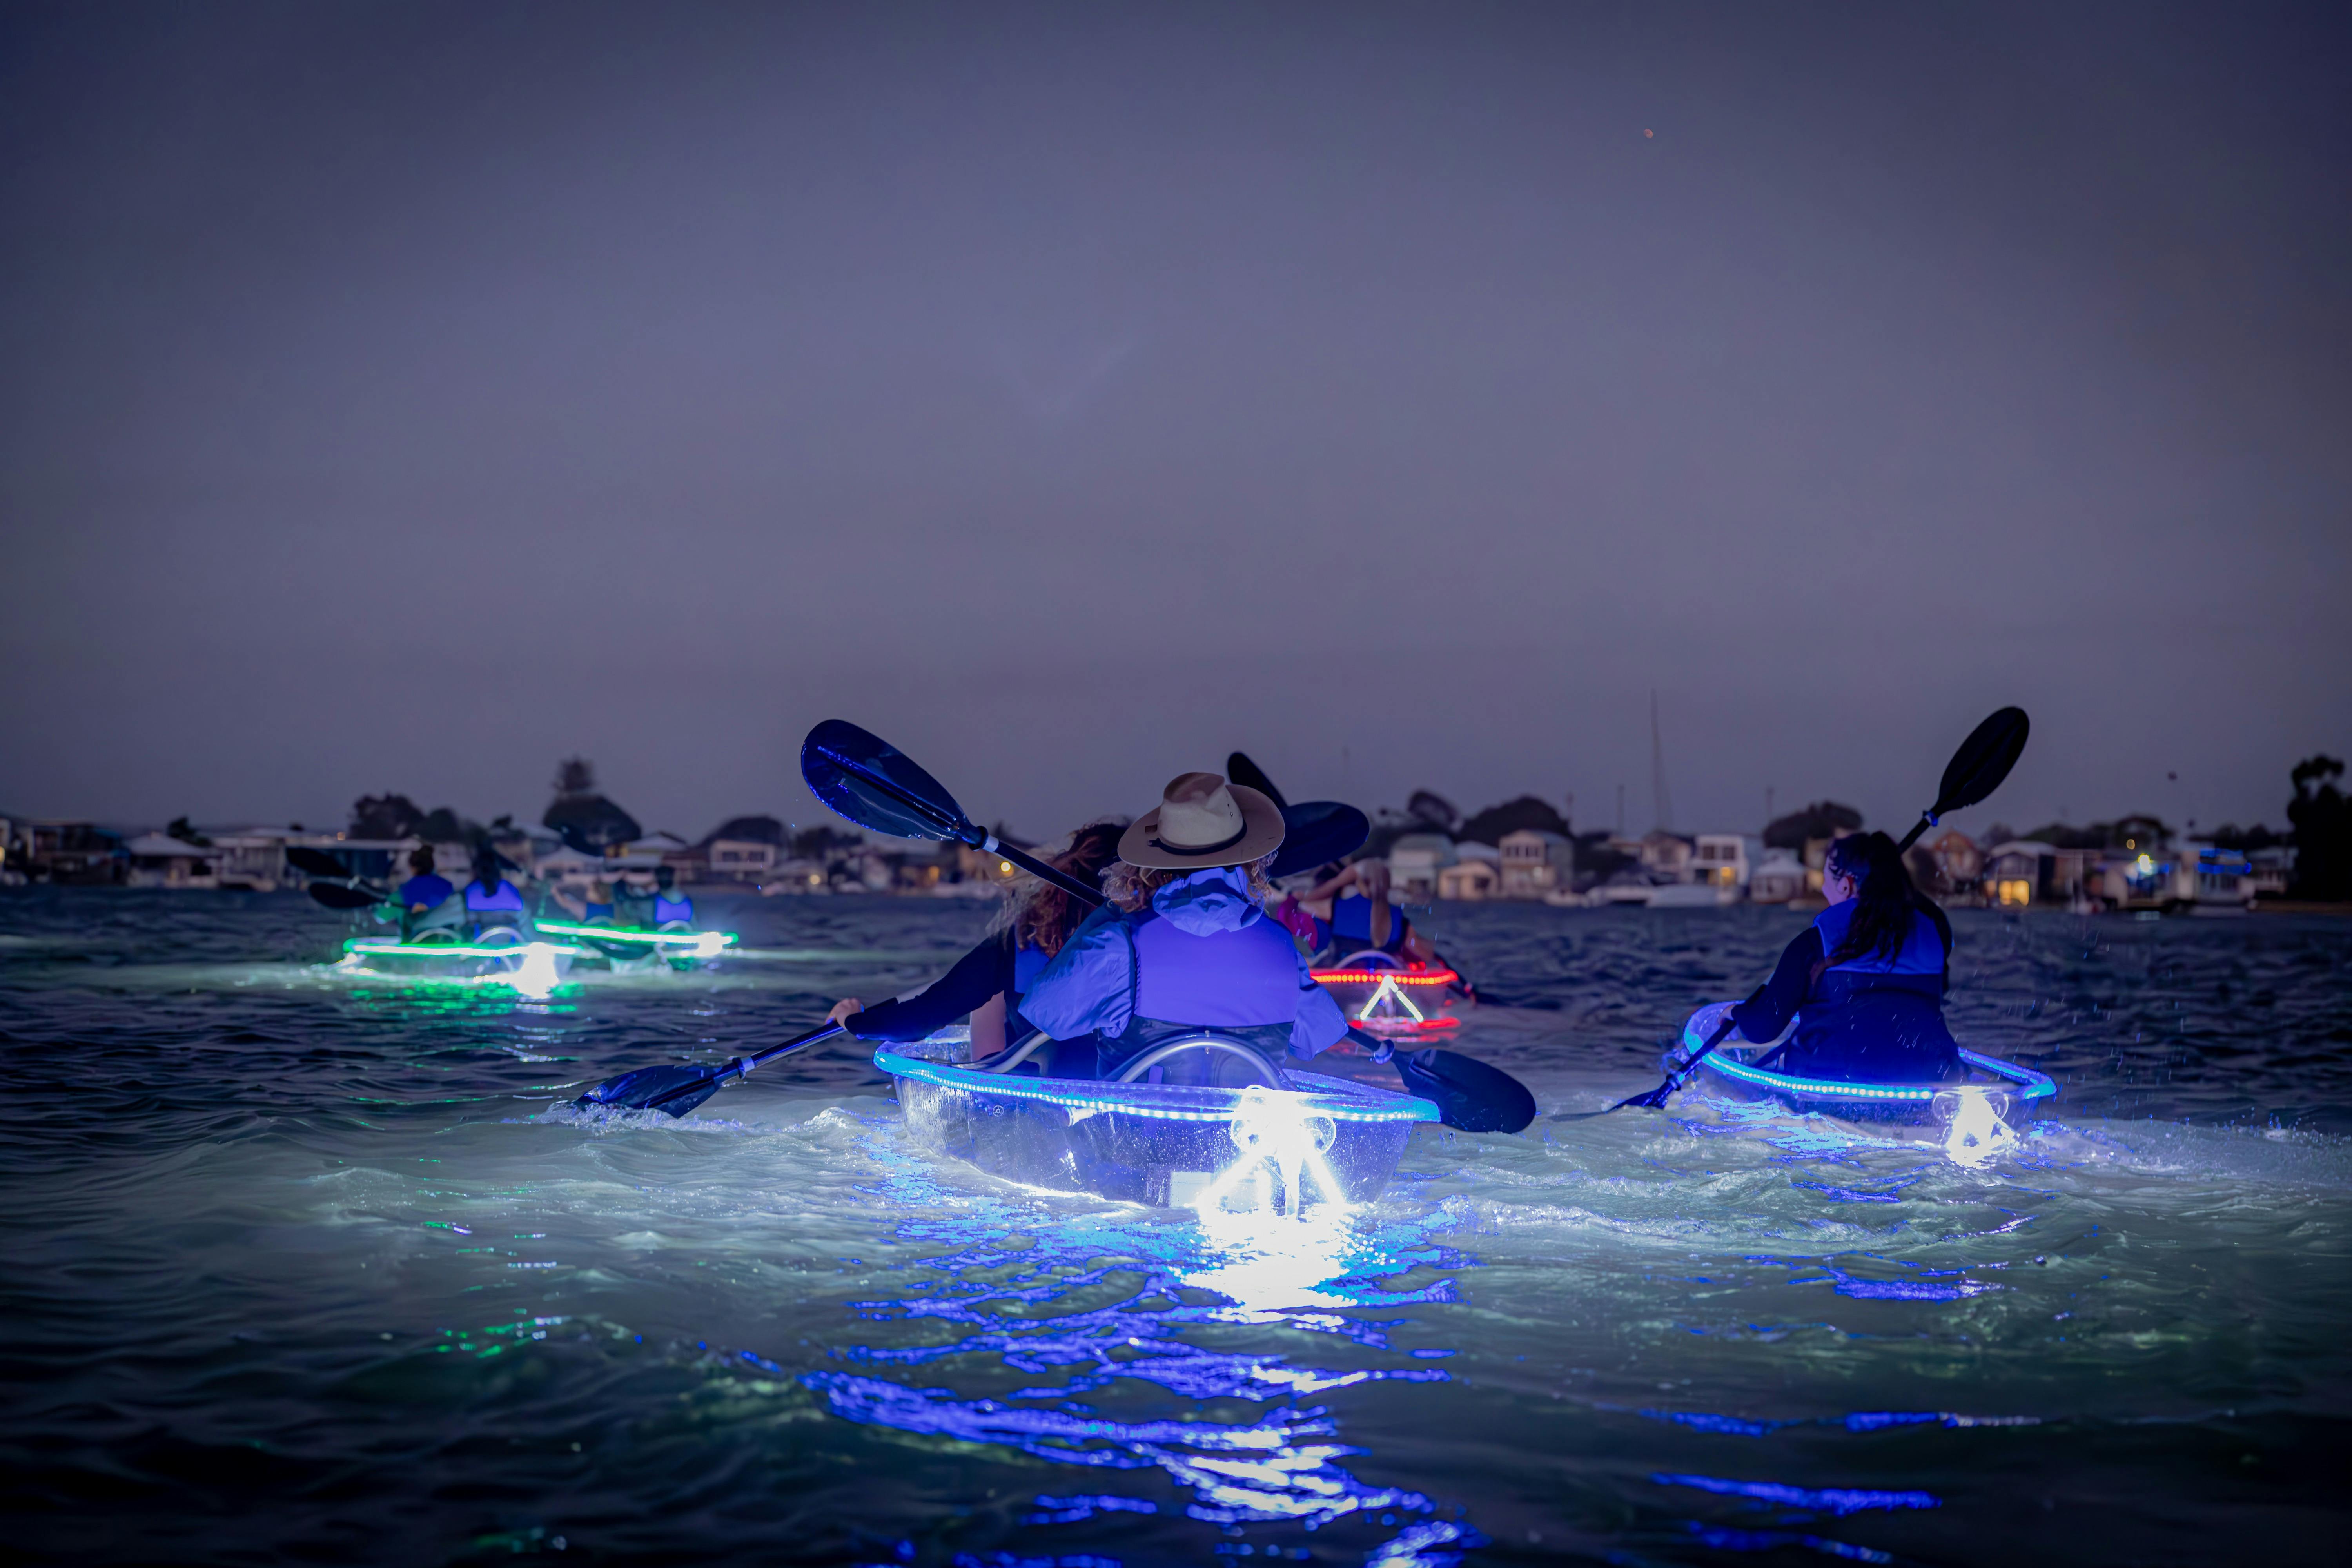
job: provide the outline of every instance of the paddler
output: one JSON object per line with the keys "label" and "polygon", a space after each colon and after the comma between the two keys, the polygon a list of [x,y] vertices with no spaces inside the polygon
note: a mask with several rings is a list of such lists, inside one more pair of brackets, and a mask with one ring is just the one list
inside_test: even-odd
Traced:
{"label": "paddler", "polygon": [[1384,952],[1404,963],[1433,966],[1440,963],[1434,949],[1391,900],[1391,879],[1385,860],[1374,858],[1356,862],[1296,897],[1297,905],[1315,921],[1314,950],[1337,961],[1368,950]]}
{"label": "paddler", "polygon": [[446,879],[436,874],[435,852],[429,846],[420,846],[409,854],[408,865],[412,874],[396,890],[395,900],[400,909],[404,940],[424,926],[444,923],[430,918],[450,900],[456,889]]}
{"label": "paddler", "polygon": [[[1208,1028],[1278,1057],[1312,1058],[1346,1037],[1347,1022],[1329,994],[1316,984],[1288,931],[1265,912],[1272,895],[1265,873],[1286,831],[1281,811],[1268,796],[1211,773],[1189,773],[1171,781],[1159,805],[1126,830],[1104,885],[1109,902],[1088,917],[1028,991],[1022,1006],[1028,1019],[1058,1041],[1097,1037],[1098,1076],[1114,1079],[1128,1062],[1156,1046]],[[1216,1081],[1230,1063],[1197,1052],[1171,1061],[1162,1081]]]}
{"label": "paddler", "polygon": [[1960,1075],[1962,1068],[1942,1012],[1952,939],[1948,920],[1937,905],[1916,890],[1893,840],[1882,832],[1837,838],[1826,853],[1822,889],[1829,905],[1807,930],[1786,946],[1771,978],[1758,994],[1732,1010],[1738,1038],[1762,1043],[1776,1039],[1794,1015],[1797,1027],[1788,1043],[1758,1062],[1783,1073],[1853,1082],[1927,1083]]}
{"label": "paddler", "polygon": [[[1027,879],[1007,901],[982,942],[939,980],[908,994],[867,1008],[856,997],[843,998],[827,1016],[856,1037],[898,1042],[919,1039],[970,1014],[972,1059],[982,1062],[1036,1032],[1023,1012],[1026,993],[1085,918],[1087,908],[1060,889],[1040,879]],[[1084,826],[1071,834],[1067,847],[1043,856],[1048,864],[1084,883],[1098,886],[1104,870],[1116,859],[1124,822]],[[1060,1042],[1035,1057],[1047,1077],[1089,1079],[1095,1068],[1094,1042],[1088,1038]]]}
{"label": "paddler", "polygon": [[473,862],[473,877],[463,889],[464,906],[478,939],[485,929],[496,926],[521,927],[525,922],[526,910],[520,893],[501,875],[501,861],[497,850],[486,843],[476,848]]}
{"label": "paddler", "polygon": [[654,931],[673,921],[691,924],[695,914],[691,898],[677,890],[675,868],[666,864],[656,868],[654,886],[648,890],[631,886],[621,903],[628,918],[625,923]]}

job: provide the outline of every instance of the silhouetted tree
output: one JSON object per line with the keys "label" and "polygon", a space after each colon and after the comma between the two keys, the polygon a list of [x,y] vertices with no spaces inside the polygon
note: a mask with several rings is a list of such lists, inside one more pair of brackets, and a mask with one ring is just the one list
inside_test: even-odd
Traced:
{"label": "silhouetted tree", "polygon": [[188,817],[183,816],[173,819],[166,827],[165,832],[168,837],[195,847],[211,847],[212,841],[193,827]]}
{"label": "silhouetted tree", "polygon": [[1763,833],[1765,847],[1801,851],[1809,840],[1832,838],[1861,828],[1864,819],[1858,809],[1827,800],[1811,803],[1801,809],[1771,821]]}
{"label": "silhouetted tree", "polygon": [[1406,809],[1409,816],[1434,829],[1451,834],[1456,831],[1460,818],[1459,811],[1449,801],[1431,791],[1418,789],[1409,797]]}
{"label": "silhouetted tree", "polygon": [[348,832],[352,838],[391,840],[411,837],[423,823],[426,814],[404,795],[388,794],[379,796],[363,796],[353,804]]}
{"label": "silhouetted tree", "polygon": [[1528,829],[1570,837],[1570,825],[1551,805],[1538,796],[1523,795],[1508,802],[1486,808],[1460,823],[1456,837],[1495,846],[1505,834]]}
{"label": "silhouetted tree", "polygon": [[543,826],[556,832],[568,846],[584,854],[600,854],[613,846],[630,842],[641,837],[643,830],[635,818],[595,790],[593,766],[585,758],[572,757],[561,763],[554,783],[557,794],[542,818]]}
{"label": "silhouetted tree", "polygon": [[2336,900],[2352,898],[2352,805],[2333,782],[2344,774],[2345,762],[2319,753],[2297,764],[2290,773],[2296,794],[2286,808],[2294,831],[2296,857],[2292,893],[2298,898]]}

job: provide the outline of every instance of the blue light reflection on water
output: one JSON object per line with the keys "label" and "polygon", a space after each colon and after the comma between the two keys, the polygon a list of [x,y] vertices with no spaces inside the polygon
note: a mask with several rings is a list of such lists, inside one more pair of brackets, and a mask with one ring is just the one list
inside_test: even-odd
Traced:
{"label": "blue light reflection on water", "polygon": [[[948,1203],[933,1162],[878,1135],[865,1145],[884,1175],[864,1191],[904,1217],[892,1240],[937,1252],[900,1268],[926,1271],[900,1298],[858,1301],[857,1312],[874,1322],[940,1324],[951,1335],[931,1343],[836,1346],[837,1358],[863,1368],[929,1368],[953,1363],[960,1384],[971,1383],[974,1358],[991,1358],[1030,1382],[992,1398],[855,1371],[812,1371],[802,1377],[844,1419],[996,1447],[1092,1472],[1155,1469],[1192,1494],[1186,1515],[1216,1525],[1286,1523],[1314,1530],[1351,1515],[1433,1515],[1438,1506],[1420,1491],[1366,1483],[1340,1461],[1360,1454],[1318,1395],[1372,1383],[1445,1384],[1452,1374],[1431,1365],[1317,1368],[1274,1351],[1227,1352],[1195,1342],[1219,1327],[1275,1328],[1333,1338],[1365,1352],[1390,1352],[1389,1321],[1359,1314],[1454,1300],[1450,1279],[1399,1289],[1386,1283],[1421,1270],[1474,1268],[1475,1259],[1432,1239],[1428,1222],[1380,1224],[1361,1215],[1324,1224],[1234,1218],[1232,1226],[1133,1210],[996,1201]],[[1435,1562],[1429,1551],[1468,1539],[1452,1521],[1425,1519],[1391,1538],[1379,1562]],[[1155,1511],[1150,1501],[1097,1495],[1072,1500],[1040,1493],[1032,1523],[1084,1521],[1105,1508]],[[1151,1405],[1159,1389],[1159,1414],[1113,1415],[1080,1396],[1114,1393],[1123,1405]],[[1249,1419],[1219,1419],[1212,1411],[1220,1400],[1258,1407]],[[1074,1298],[1108,1287],[1117,1299],[1085,1305]]]}

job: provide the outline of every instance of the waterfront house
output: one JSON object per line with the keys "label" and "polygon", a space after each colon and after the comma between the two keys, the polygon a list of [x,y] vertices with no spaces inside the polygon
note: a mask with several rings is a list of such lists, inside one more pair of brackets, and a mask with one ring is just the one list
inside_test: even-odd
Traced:
{"label": "waterfront house", "polygon": [[764,884],[782,863],[784,854],[779,843],[743,838],[714,837],[705,846],[707,872],[711,881]]}
{"label": "waterfront house", "polygon": [[1699,834],[1695,840],[1689,868],[1690,880],[1711,885],[1719,889],[1745,889],[1764,853],[1759,837],[1737,834]]}
{"label": "waterfront house", "polygon": [[1955,827],[1945,827],[1923,840],[1909,852],[1906,862],[1922,889],[1937,899],[1947,900],[1976,894],[1984,876],[1985,854],[1971,837]]}
{"label": "waterfront house", "polygon": [[1661,829],[1646,834],[1640,842],[1639,859],[1654,882],[1669,883],[1687,880],[1694,845],[1690,838]]}
{"label": "waterfront house", "polygon": [[1574,842],[1560,834],[1537,829],[1522,829],[1503,835],[1497,843],[1500,896],[1508,899],[1542,899],[1572,884],[1574,872]]}
{"label": "waterfront house", "polygon": [[214,851],[160,833],[148,833],[133,838],[122,847],[128,860],[127,883],[131,887],[180,889],[212,889],[220,886],[215,872]]}
{"label": "waterfront house", "polygon": [[1402,902],[1425,903],[1438,898],[1441,872],[1459,860],[1453,839],[1441,833],[1405,834],[1393,842],[1387,856],[1393,896]]}
{"label": "waterfront house", "polygon": [[64,884],[120,884],[127,874],[121,836],[86,820],[38,819],[19,826],[18,832],[26,852],[26,870],[31,880]]}
{"label": "waterfront house", "polygon": [[[1471,856],[1465,853],[1455,864],[1444,868],[1438,873],[1438,897],[1443,900],[1478,901],[1496,897],[1501,882],[1499,858],[1490,849],[1487,856]],[[1459,847],[1463,851],[1487,847],[1465,844]]]}
{"label": "waterfront house", "polygon": [[1748,889],[1749,901],[1761,904],[1784,904],[1801,897],[1808,890],[1808,869],[1792,851],[1776,848],[1765,851],[1749,874]]}

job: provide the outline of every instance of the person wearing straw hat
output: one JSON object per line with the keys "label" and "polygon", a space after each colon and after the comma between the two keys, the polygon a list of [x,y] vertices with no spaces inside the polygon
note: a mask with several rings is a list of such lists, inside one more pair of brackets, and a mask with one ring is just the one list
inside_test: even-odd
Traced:
{"label": "person wearing straw hat", "polygon": [[[1286,834],[1285,817],[1269,796],[1211,773],[1187,773],[1170,782],[1160,805],[1127,828],[1103,885],[1108,901],[1086,921],[1032,985],[1022,1005],[1028,1020],[1057,1041],[1097,1036],[1098,1076],[1114,1079],[1124,1065],[1155,1046],[1207,1028],[1276,1057],[1311,1058],[1345,1037],[1348,1024],[1335,1002],[1313,979],[1288,931],[1263,912],[1273,893],[1265,875]],[[1213,1081],[1227,1059],[1192,1055],[1151,1070],[1165,1081]]]}

